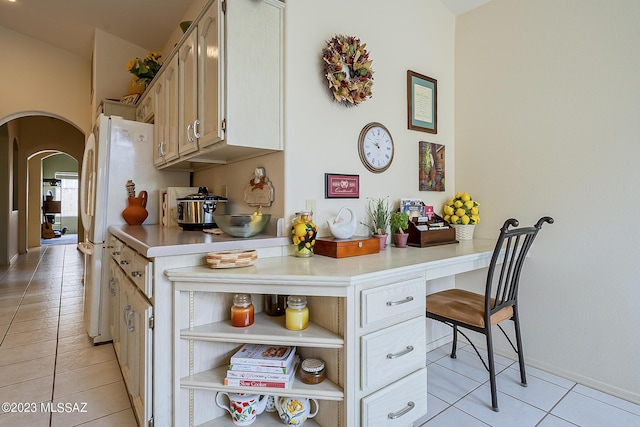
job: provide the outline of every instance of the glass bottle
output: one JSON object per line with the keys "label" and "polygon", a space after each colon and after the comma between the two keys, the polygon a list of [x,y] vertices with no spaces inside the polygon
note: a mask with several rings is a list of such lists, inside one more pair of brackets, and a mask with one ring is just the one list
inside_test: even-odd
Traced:
{"label": "glass bottle", "polygon": [[254,322],[254,307],[252,303],[252,299],[250,294],[236,294],[233,298],[233,305],[231,308],[231,324],[235,327],[246,327],[252,325]]}
{"label": "glass bottle", "polygon": [[309,319],[309,310],[307,306],[307,300],[305,296],[297,296],[293,295],[288,297],[287,301],[288,305],[285,316],[285,323],[286,329],[298,331],[306,329],[308,327]]}
{"label": "glass bottle", "polygon": [[296,217],[293,222],[291,227],[292,241],[294,248],[294,255],[301,257],[308,257],[313,256],[313,250],[315,243],[317,232],[317,227],[312,220],[312,212],[307,211],[296,212]]}
{"label": "glass bottle", "polygon": [[273,316],[280,316],[285,314],[287,295],[282,295],[272,294],[270,295],[264,295],[264,311],[266,315]]}

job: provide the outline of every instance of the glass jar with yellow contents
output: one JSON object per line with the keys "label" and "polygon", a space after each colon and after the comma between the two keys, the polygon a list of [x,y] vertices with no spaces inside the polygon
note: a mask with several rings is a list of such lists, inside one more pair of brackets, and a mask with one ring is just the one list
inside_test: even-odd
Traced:
{"label": "glass jar with yellow contents", "polygon": [[309,257],[313,255],[313,250],[315,243],[317,232],[317,227],[312,220],[312,212],[307,211],[296,212],[296,217],[293,222],[291,228],[292,240],[294,247],[294,255],[301,257]]}
{"label": "glass jar with yellow contents", "polygon": [[309,310],[307,306],[307,300],[305,296],[292,295],[288,297],[287,302],[288,306],[285,313],[285,323],[286,329],[297,331],[303,330],[307,328],[309,323]]}

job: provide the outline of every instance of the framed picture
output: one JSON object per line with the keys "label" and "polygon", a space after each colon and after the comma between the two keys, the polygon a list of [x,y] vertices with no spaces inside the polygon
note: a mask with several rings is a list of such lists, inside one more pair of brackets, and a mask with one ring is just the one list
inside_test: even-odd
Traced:
{"label": "framed picture", "polygon": [[419,191],[445,191],[445,146],[440,144],[419,141]]}
{"label": "framed picture", "polygon": [[359,175],[336,174],[326,173],[325,176],[325,198],[329,199],[332,198],[359,198]]}
{"label": "framed picture", "polygon": [[408,128],[411,129],[436,134],[437,132],[437,80],[431,78],[409,70],[407,72],[407,94]]}

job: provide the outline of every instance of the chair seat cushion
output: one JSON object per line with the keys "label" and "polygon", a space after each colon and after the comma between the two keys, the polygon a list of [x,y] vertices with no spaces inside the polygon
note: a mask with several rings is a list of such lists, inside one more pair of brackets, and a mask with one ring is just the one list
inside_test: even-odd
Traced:
{"label": "chair seat cushion", "polygon": [[[451,289],[428,295],[426,298],[426,312],[450,319],[454,321],[471,325],[483,328],[485,327],[484,316],[484,295],[483,295],[460,289]],[[513,315],[513,306],[507,306],[492,315],[490,319],[491,325],[495,325],[505,320],[510,319]],[[491,302],[494,303],[493,297]]]}

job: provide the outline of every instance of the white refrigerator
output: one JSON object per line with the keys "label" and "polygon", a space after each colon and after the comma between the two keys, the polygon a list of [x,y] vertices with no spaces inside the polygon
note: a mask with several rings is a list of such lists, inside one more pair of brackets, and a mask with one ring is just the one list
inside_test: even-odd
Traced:
{"label": "white refrigerator", "polygon": [[189,186],[189,172],[165,171],[156,169],[153,163],[153,125],[145,123],[126,120],[120,117],[100,114],[97,119],[93,131],[86,141],[81,172],[80,208],[85,234],[84,240],[79,242],[78,249],[85,255],[84,288],[84,322],[89,336],[95,344],[112,340],[109,329],[109,266],[110,254],[106,248],[107,242],[107,230],[110,225],[127,224],[121,214],[126,207],[128,198],[126,184],[129,179],[135,183],[136,196],[143,190],[147,192],[147,203],[146,208],[149,214],[143,225],[159,223],[158,202],[158,189],[170,186]]}

